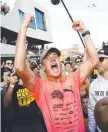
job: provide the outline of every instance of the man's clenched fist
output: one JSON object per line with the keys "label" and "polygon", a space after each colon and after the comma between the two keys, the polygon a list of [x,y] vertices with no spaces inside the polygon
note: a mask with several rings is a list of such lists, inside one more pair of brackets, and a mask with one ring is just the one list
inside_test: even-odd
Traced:
{"label": "man's clenched fist", "polygon": [[74,21],[72,26],[74,30],[75,30],[82,33],[86,31],[86,28],[83,22],[81,21]]}
{"label": "man's clenched fist", "polygon": [[30,24],[33,19],[33,15],[28,14],[24,14],[23,21],[22,22],[22,26],[27,27],[29,27]]}

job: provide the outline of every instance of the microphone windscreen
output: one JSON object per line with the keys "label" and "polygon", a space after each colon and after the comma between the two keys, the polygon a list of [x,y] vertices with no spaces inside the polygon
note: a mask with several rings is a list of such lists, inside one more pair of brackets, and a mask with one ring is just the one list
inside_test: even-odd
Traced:
{"label": "microphone windscreen", "polygon": [[51,0],[51,3],[54,5],[58,5],[60,2],[60,0]]}

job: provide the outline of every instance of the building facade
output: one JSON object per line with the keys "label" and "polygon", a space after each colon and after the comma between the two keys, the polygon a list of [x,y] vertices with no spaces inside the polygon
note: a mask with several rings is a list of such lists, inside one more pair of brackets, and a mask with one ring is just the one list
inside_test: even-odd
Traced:
{"label": "building facade", "polygon": [[[6,56],[12,54],[14,55],[15,51],[15,44],[17,37],[18,33],[23,17],[24,14],[27,13],[31,14],[35,17],[34,18],[31,23],[27,31],[26,37],[28,45],[31,44],[42,45],[50,43],[52,43],[52,37],[50,25],[50,17],[49,19],[48,11],[42,7],[37,3],[32,0],[16,0],[15,5],[14,3],[14,7],[12,11],[12,12],[6,15],[1,14],[1,50],[2,48],[1,53],[2,56]],[[6,40],[7,41],[3,41],[4,37]]]}

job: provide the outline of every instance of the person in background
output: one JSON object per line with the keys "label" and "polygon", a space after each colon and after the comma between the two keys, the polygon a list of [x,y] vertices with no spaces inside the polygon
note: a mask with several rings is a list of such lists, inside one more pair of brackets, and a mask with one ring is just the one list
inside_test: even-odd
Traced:
{"label": "person in background", "polygon": [[75,72],[78,68],[79,70],[80,65],[75,63],[73,65],[73,72]]}
{"label": "person in background", "polygon": [[84,114],[88,115],[88,95],[87,94],[81,97],[82,107],[84,110]]}
{"label": "person in background", "polygon": [[10,8],[5,2],[4,4],[5,9],[4,12],[5,16],[7,13],[9,13],[10,9]]}
{"label": "person in background", "polygon": [[44,49],[44,45],[41,45],[40,52],[41,53],[42,53]]}
{"label": "person in background", "polygon": [[107,49],[102,49],[98,52],[99,60],[98,68],[99,74],[97,78],[90,84],[89,91],[89,102],[88,109],[89,125],[89,131],[91,132],[95,132],[97,128],[98,130],[98,132],[100,132],[102,131],[98,128],[94,118],[94,108],[96,103],[101,99],[108,96],[108,49],[106,48]]}
{"label": "person in background", "polygon": [[29,68],[30,66],[31,60],[31,56],[28,51],[26,54],[26,63]]}
{"label": "person in background", "polygon": [[22,81],[17,75],[16,73],[12,73],[9,80],[9,85],[4,98],[3,103],[5,107],[8,107],[12,101],[13,115],[11,117],[11,123],[12,128],[11,132],[37,132],[35,131],[42,132],[46,132],[46,129],[41,112],[39,108],[31,94],[28,90],[24,85]]}
{"label": "person in background", "polygon": [[17,74],[13,72],[13,73],[10,74],[9,83],[7,90],[5,94],[5,96],[3,102],[3,103],[5,107],[9,106],[10,102],[12,101],[12,97],[11,94],[13,90],[11,87],[13,86],[11,85],[16,85],[14,84],[18,82],[18,78]]}
{"label": "person in background", "polygon": [[80,96],[82,97],[86,95],[87,94],[87,90],[85,86],[83,85],[80,90]]}
{"label": "person in background", "polygon": [[68,75],[72,73],[72,66],[71,62],[67,61],[66,61],[64,65],[65,65],[65,72],[66,70],[65,74]]}
{"label": "person in background", "polygon": [[11,121],[12,115],[12,108],[10,103],[8,107],[7,108],[4,104],[4,99],[7,92],[10,81],[10,77],[11,73],[9,69],[5,67],[4,67],[2,68],[1,69],[1,85],[0,83],[1,87],[0,85],[1,93],[1,131],[3,132],[7,131],[5,132],[12,132],[12,119]]}
{"label": "person in background", "polygon": [[47,132],[46,129],[46,127],[40,110],[38,106],[35,101],[34,97],[32,95],[24,85],[22,80],[20,78],[18,82],[19,83],[17,83],[13,86],[11,86],[13,90],[12,95],[12,99],[13,115],[13,119],[12,132]]}
{"label": "person in background", "polygon": [[97,102],[94,109],[94,115],[96,123],[98,126],[102,131],[103,132],[108,132],[108,97],[106,97],[102,99]]}
{"label": "person in background", "polygon": [[2,43],[6,43],[5,44],[7,43],[7,39],[4,37],[3,36]]}
{"label": "person in background", "polygon": [[5,62],[5,67],[9,69],[12,74],[13,71],[13,66],[14,68],[13,60],[9,59],[8,58]]}
{"label": "person in background", "polygon": [[3,67],[1,69],[1,89],[7,88],[9,84],[9,80],[10,76],[11,73],[9,68]]}
{"label": "person in background", "polygon": [[78,57],[75,59],[75,63],[77,64],[81,64],[82,63],[82,59]]}
{"label": "person in background", "polygon": [[81,97],[81,100],[83,112],[84,120],[86,128],[86,132],[89,132],[88,123],[88,95],[86,93],[85,95]]}
{"label": "person in background", "polygon": [[34,73],[37,77],[40,77],[40,73],[39,66],[36,66],[38,65],[34,62],[33,64],[33,61],[30,65],[30,68]]}
{"label": "person in background", "polygon": [[[78,56],[75,60],[75,61],[73,65],[73,72],[74,72],[79,68],[82,63],[82,58],[81,58]],[[85,52],[84,53],[85,55]],[[86,60],[86,59],[85,58],[85,60]]]}

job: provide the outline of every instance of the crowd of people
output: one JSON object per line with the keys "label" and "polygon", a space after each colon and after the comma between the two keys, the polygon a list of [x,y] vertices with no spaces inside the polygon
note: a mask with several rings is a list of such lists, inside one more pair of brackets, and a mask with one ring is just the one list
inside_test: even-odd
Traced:
{"label": "crowd of people", "polygon": [[[28,44],[28,41],[26,39],[26,49],[29,51],[33,52],[35,54],[41,54],[42,53],[44,49],[48,49],[48,46],[44,46],[44,44],[40,46],[41,45],[37,46],[36,44]],[[5,44],[9,43],[6,37],[2,37],[1,39],[0,37],[1,42]],[[16,39],[15,41],[11,41],[12,46],[13,45],[16,45]]]}
{"label": "crowd of people", "polygon": [[44,49],[48,49],[48,46],[44,46],[44,44],[40,46],[42,47],[40,47],[35,44],[27,44],[27,49],[31,51],[36,54],[41,54],[42,53]]}
{"label": "crowd of people", "polygon": [[2,2],[1,0],[0,3],[0,8],[1,8],[0,12],[2,15],[6,15],[8,12],[9,14],[10,8],[7,4]]}
{"label": "crowd of people", "polygon": [[[30,104],[30,106],[31,108],[26,107],[26,101],[24,102],[18,102],[23,104],[22,105],[22,106],[18,105],[17,96],[18,91],[20,91],[20,89],[24,89],[27,93],[27,89],[23,86],[23,83],[15,71],[14,62],[14,60],[12,59],[6,59],[6,60],[2,62],[1,75],[2,79],[1,84],[2,92],[2,112],[5,114],[2,114],[2,124],[3,122],[2,128],[2,132],[6,132],[4,131],[6,128],[7,132],[11,132],[12,128],[12,124],[14,123],[14,127],[16,124],[20,122],[22,126],[24,121],[26,120],[26,122],[24,125],[28,124],[27,120],[27,116],[30,121],[31,119],[31,123],[35,121],[34,118],[36,118],[37,114],[36,113],[38,113],[39,118],[38,118],[44,127],[44,130],[46,130],[44,121],[39,108],[35,102],[34,105],[36,108],[33,107],[34,110],[32,111],[32,108]],[[89,132],[88,121],[88,106],[89,92],[89,88],[90,84],[93,80],[97,78],[98,72],[97,68],[95,68],[90,76],[87,80],[86,83],[84,83],[80,90],[80,94],[82,106],[83,114],[86,127],[86,132]],[[63,70],[66,76],[71,74],[77,70],[83,62],[84,61],[83,58],[85,57],[77,56],[74,60],[74,62],[71,62],[72,58],[68,57],[66,59],[63,63],[63,60],[62,62],[64,69],[65,70]],[[26,56],[26,63],[35,74],[37,76],[40,78],[42,78],[42,68],[40,62],[40,57],[34,58],[27,53]],[[14,90],[12,89],[10,91],[14,93],[8,93],[10,92],[8,88],[11,83],[14,84]],[[27,115],[29,114],[33,114],[32,112],[34,112],[34,115],[31,116],[31,117]],[[25,110],[28,109],[28,112],[26,113],[25,114]],[[24,110],[21,108],[19,108],[25,106]],[[21,97],[21,95],[23,93],[19,93]],[[29,101],[33,103],[34,101],[33,99],[33,102],[29,100]],[[16,109],[20,109],[20,111],[16,111],[18,110]],[[18,114],[19,117],[17,117],[17,113]],[[7,97],[10,96],[11,94],[11,97]],[[20,83],[21,85],[21,86],[19,85]],[[20,112],[22,114],[20,115]],[[24,116],[21,117],[21,116],[22,115]],[[15,132],[17,132],[16,129]],[[28,98],[27,96],[26,98]],[[19,101],[21,101],[20,99]],[[11,109],[10,107],[11,105]],[[13,121],[12,120],[13,117]],[[36,114],[36,117],[35,115]],[[19,112],[19,114],[18,113]]]}
{"label": "crowd of people", "polygon": [[[46,132],[46,129],[44,121],[40,110],[34,99],[30,93],[25,86],[24,86],[22,81],[15,71],[14,64],[14,60],[9,58],[2,62],[1,75],[1,104],[2,102],[1,109],[1,123],[2,123],[1,127],[1,131],[4,132],[20,132],[20,127],[26,127],[27,131],[31,129],[32,128],[31,132],[33,131]],[[31,70],[39,77],[40,76],[39,72],[40,68],[38,61],[37,62],[32,59],[28,58],[30,57],[27,53],[27,65],[30,66]],[[11,89],[10,90],[9,85],[13,85],[15,86]]]}
{"label": "crowd of people", "polygon": [[[84,52],[84,56],[79,56],[74,59],[74,61],[68,57],[65,61],[60,62],[61,53],[58,49],[51,47],[50,49],[41,47],[42,51],[40,52],[41,57],[34,58],[27,53],[26,54],[25,42],[23,38],[25,34],[23,34],[23,30],[19,31],[19,36],[16,44],[17,48],[15,56],[15,62],[11,59],[7,59],[2,63],[1,72],[1,122],[2,132],[51,132],[108,132],[108,118],[107,114],[108,106],[108,51],[108,45],[103,45],[101,50],[97,52],[90,38],[90,33],[80,21],[75,21],[77,22],[73,22],[73,29],[82,33],[83,38],[84,37],[86,45]],[[28,27],[32,17],[26,14],[25,17],[25,21],[21,24]],[[20,36],[20,33],[24,35]],[[36,50],[38,48],[35,46]]]}

